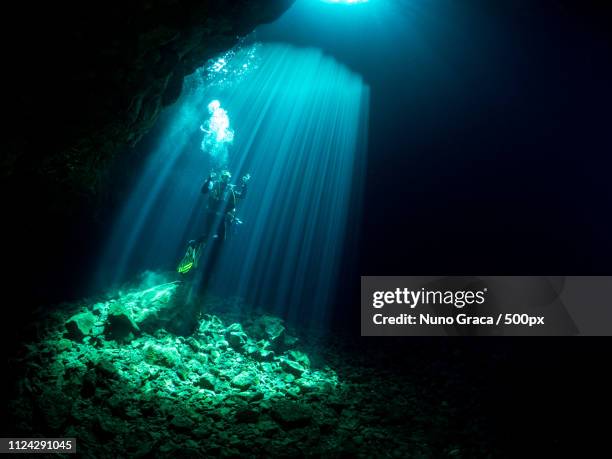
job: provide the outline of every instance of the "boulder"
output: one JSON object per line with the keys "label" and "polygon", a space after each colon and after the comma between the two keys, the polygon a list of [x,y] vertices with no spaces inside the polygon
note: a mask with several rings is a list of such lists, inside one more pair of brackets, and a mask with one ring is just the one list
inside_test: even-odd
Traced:
{"label": "boulder", "polygon": [[152,333],[162,328],[172,331],[176,331],[183,326],[185,321],[194,321],[197,316],[197,312],[192,304],[186,305],[187,287],[183,284],[176,282],[170,282],[153,286],[146,290],[134,293],[130,299],[132,302],[133,320],[141,330]]}
{"label": "boulder", "polygon": [[236,412],[235,417],[236,422],[247,423],[254,423],[258,421],[260,416],[260,411],[257,409],[250,406],[245,407],[241,408]]}
{"label": "boulder", "polygon": [[297,362],[290,360],[285,357],[280,357],[280,364],[282,369],[290,374],[295,376],[299,378],[307,370]]}
{"label": "boulder", "polygon": [[307,426],[311,421],[313,414],[311,409],[307,405],[291,401],[282,401],[273,406],[270,413],[274,420],[284,427],[287,428],[294,428]]}
{"label": "boulder", "polygon": [[313,391],[318,389],[318,385],[317,383],[313,381],[308,379],[301,378],[296,381],[295,382],[300,389],[305,392]]}
{"label": "boulder", "polygon": [[248,338],[246,334],[243,330],[241,324],[235,323],[227,327],[225,336],[229,344],[236,350],[240,350],[247,342]]}
{"label": "boulder", "polygon": [[252,358],[261,362],[267,361],[268,362],[273,360],[275,355],[274,351],[270,350],[270,342],[264,339],[255,342],[249,338],[247,342],[241,349],[248,355],[252,357]]}
{"label": "boulder", "polygon": [[264,315],[255,320],[249,330],[251,335],[258,339],[263,339],[268,340],[274,348],[282,344],[285,331],[282,319],[272,316]]}
{"label": "boulder", "polygon": [[202,375],[198,381],[198,386],[205,389],[212,390],[214,391],[217,380],[216,379],[212,374],[208,373],[207,373],[203,375]]}
{"label": "boulder", "polygon": [[241,392],[237,394],[242,400],[249,402],[253,402],[261,400],[264,398],[264,393],[258,390],[254,391],[247,391]]}
{"label": "boulder", "polygon": [[195,426],[195,422],[189,417],[184,415],[175,415],[170,423],[175,429],[189,431]]}
{"label": "boulder", "polygon": [[310,368],[310,359],[304,352],[292,350],[287,352],[287,356],[293,361],[299,363],[302,367],[306,368]]}
{"label": "boulder", "polygon": [[265,349],[259,349],[253,354],[253,358],[259,361],[272,361],[275,355],[274,351],[269,350]]}
{"label": "boulder", "polygon": [[132,313],[128,306],[121,302],[116,302],[111,304],[108,313],[107,319],[104,330],[104,333],[107,339],[114,340],[118,342],[122,342],[127,341],[135,335],[133,334],[139,331],[138,325],[133,321]]}
{"label": "boulder", "polygon": [[107,380],[111,380],[115,379],[119,376],[116,368],[112,362],[105,358],[95,364],[94,370],[96,374],[99,379]]}
{"label": "boulder", "polygon": [[190,347],[193,352],[199,352],[201,347],[199,342],[194,338],[193,337],[189,337],[185,342]]}
{"label": "boulder", "polygon": [[72,342],[71,340],[63,338],[58,341],[57,346],[58,351],[60,351],[60,352],[71,348],[73,343]]}
{"label": "boulder", "polygon": [[97,320],[96,316],[88,311],[74,315],[67,320],[66,323],[67,336],[73,340],[82,340],[86,336],[90,335]]}
{"label": "boulder", "polygon": [[151,364],[170,368],[174,368],[181,363],[181,358],[179,353],[175,347],[167,347],[155,344],[147,344],[144,349],[144,355],[145,361]]}
{"label": "boulder", "polygon": [[242,372],[232,378],[231,383],[233,386],[243,390],[248,388],[257,384],[257,379],[251,374],[246,372]]}

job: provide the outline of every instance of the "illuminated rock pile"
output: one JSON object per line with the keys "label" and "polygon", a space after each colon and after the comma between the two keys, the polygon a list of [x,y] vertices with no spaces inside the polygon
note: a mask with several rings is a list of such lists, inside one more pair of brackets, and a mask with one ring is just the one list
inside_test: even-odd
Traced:
{"label": "illuminated rock pile", "polygon": [[[11,407],[18,429],[29,434],[52,435],[78,438],[78,450],[85,457],[169,457],[243,456],[252,457],[348,454],[352,456],[371,457],[390,445],[402,455],[429,451],[426,428],[435,418],[425,419],[413,388],[358,365],[352,357],[347,357],[323,347],[305,343],[288,333],[281,319],[268,315],[250,315],[240,323],[233,321],[231,313],[218,313],[219,309],[231,310],[241,306],[239,301],[208,297],[202,309],[215,312],[201,314],[197,332],[188,337],[176,336],[159,326],[167,323],[176,307],[172,299],[178,283],[163,282],[119,292],[107,301],[80,305],[69,311],[54,311],[44,324],[40,339],[29,345],[19,366],[26,369],[19,383],[19,395]],[[450,406],[440,408],[441,429],[447,429]],[[410,438],[401,433],[407,424],[411,425]],[[444,450],[458,449],[450,444],[443,446]]]}

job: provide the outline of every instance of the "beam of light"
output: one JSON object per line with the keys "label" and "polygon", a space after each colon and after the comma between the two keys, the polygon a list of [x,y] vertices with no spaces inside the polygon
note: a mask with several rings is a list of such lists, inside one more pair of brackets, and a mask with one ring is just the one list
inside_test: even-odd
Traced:
{"label": "beam of light", "polygon": [[200,127],[211,98],[201,92],[195,93],[187,88],[184,96],[161,116],[151,134],[155,139],[144,147],[146,151],[131,154],[141,154],[144,159],[140,171],[133,172],[136,178],[126,199],[122,202],[114,221],[108,223],[109,230],[104,248],[101,252],[98,270],[92,284],[92,288],[99,290],[124,282],[143,270],[157,268],[172,269],[170,260],[184,250],[187,231],[191,224],[204,210],[203,203],[198,200],[200,194],[194,183],[202,182],[210,167],[210,158],[201,152],[202,133]]}
{"label": "beam of light", "polygon": [[265,44],[258,47],[259,65],[247,75],[221,85],[211,85],[206,73],[197,72],[186,81],[184,93],[164,120],[159,143],[149,156],[140,180],[136,185],[117,223],[102,263],[113,271],[116,279],[126,274],[129,265],[137,269],[175,269],[187,241],[197,237],[204,217],[205,199],[200,193],[201,184],[213,165],[201,152],[197,140],[201,133],[202,115],[211,101],[222,101],[225,112],[230,113],[235,136],[228,152],[228,168],[236,180],[247,172],[252,175],[247,196],[238,206],[238,215],[243,222],[232,237],[224,243],[213,270],[207,273],[211,291],[244,297],[248,303],[260,306],[294,320],[323,325],[333,296],[342,257],[356,231],[364,168],[369,90],[359,76],[319,50],[296,48],[281,44]]}
{"label": "beam of light", "polygon": [[299,318],[322,322],[333,292],[347,232],[355,231],[354,227],[347,227],[351,206],[358,206],[364,161],[365,118],[368,105],[368,91],[361,78],[317,49],[298,49],[283,45],[264,45],[261,68],[230,91],[223,99],[235,119],[236,138],[230,163],[235,177],[247,172],[253,176],[247,198],[239,205],[238,214],[244,223],[225,247],[216,269],[213,287],[245,297],[252,303],[271,306],[278,313],[295,320]]}

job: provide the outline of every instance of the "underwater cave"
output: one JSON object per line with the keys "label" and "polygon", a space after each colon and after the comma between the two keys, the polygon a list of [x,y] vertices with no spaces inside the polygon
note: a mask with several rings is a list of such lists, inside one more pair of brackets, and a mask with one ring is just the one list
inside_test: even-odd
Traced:
{"label": "underwater cave", "polygon": [[[359,306],[363,299],[363,276],[490,273],[603,275],[609,267],[611,218],[609,108],[612,102],[611,7],[603,2],[446,0],[259,0],[217,1],[179,0],[18,5],[2,38],[7,75],[2,179],[6,268],[3,328],[4,373],[2,442],[25,454],[37,439],[44,456],[70,457],[73,452],[44,446],[42,439],[74,440],[78,457],[351,457],[480,458],[553,456],[592,448],[571,426],[590,418],[589,408],[602,399],[608,342],[471,336],[365,336]],[[410,322],[407,314],[388,317],[383,302],[375,308],[381,323],[397,328]],[[481,321],[462,302],[461,324],[494,326],[493,316]],[[21,447],[7,439],[29,439]]]}

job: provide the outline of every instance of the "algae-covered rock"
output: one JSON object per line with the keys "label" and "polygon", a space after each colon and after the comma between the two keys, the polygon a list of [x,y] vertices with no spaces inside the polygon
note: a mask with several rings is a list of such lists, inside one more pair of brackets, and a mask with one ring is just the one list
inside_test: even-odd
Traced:
{"label": "algae-covered rock", "polygon": [[258,349],[253,355],[253,356],[256,360],[263,361],[272,361],[275,355],[274,351],[269,350],[265,349]]}
{"label": "algae-covered rock", "polygon": [[172,418],[171,425],[179,430],[190,430],[195,426],[195,422],[189,417],[184,415],[177,415]]}
{"label": "algae-covered rock", "polygon": [[310,365],[310,361],[307,355],[302,352],[291,350],[293,351],[288,351],[282,356],[278,359],[282,369],[288,373],[296,377],[300,378],[305,371],[309,369]]}
{"label": "algae-covered rock", "polygon": [[246,334],[243,330],[241,325],[237,323],[234,323],[227,328],[226,333],[226,338],[228,342],[233,348],[238,350],[244,346],[247,342],[248,338]]}
{"label": "algae-covered rock", "polygon": [[66,323],[67,336],[71,339],[76,340],[82,340],[86,336],[90,335],[97,320],[96,316],[88,311],[74,315],[67,320]]}
{"label": "algae-covered rock", "polygon": [[313,415],[312,410],[307,405],[300,403],[289,401],[281,401],[273,406],[270,415],[280,424],[285,427],[293,428],[306,426],[310,423]]}
{"label": "algae-covered rock", "polygon": [[197,313],[194,309],[192,304],[186,304],[186,286],[178,282],[169,282],[153,286],[141,292],[132,295],[134,317],[133,318],[139,329],[152,333],[161,328],[181,334],[180,330],[195,327]]}
{"label": "algae-covered rock", "polygon": [[213,432],[213,428],[209,425],[204,424],[204,425],[200,424],[192,431],[194,436],[197,438],[206,438],[210,437]]}
{"label": "algae-covered rock", "polygon": [[181,362],[181,357],[176,348],[171,346],[167,347],[154,344],[147,344],[144,349],[144,358],[146,362],[156,365],[171,368],[177,367]]}
{"label": "algae-covered rock", "polygon": [[270,349],[270,342],[264,339],[255,342],[249,338],[248,338],[247,342],[242,346],[242,351],[254,359],[263,362],[267,362],[272,361],[275,355],[274,351]]}
{"label": "algae-covered rock", "polygon": [[295,383],[301,390],[305,392],[317,390],[319,387],[317,383],[317,382],[307,379],[303,378],[299,378],[299,379],[295,381]]}
{"label": "algae-covered rock", "polygon": [[301,377],[301,375],[307,370],[300,363],[296,362],[285,357],[281,357],[279,361],[280,361],[281,367],[287,372],[297,377]]}
{"label": "algae-covered rock", "polygon": [[70,349],[72,346],[72,341],[68,339],[60,339],[58,342],[57,347],[59,352],[64,351]]}
{"label": "algae-covered rock", "polygon": [[137,325],[132,318],[132,312],[126,304],[119,302],[111,303],[108,313],[107,322],[104,329],[104,333],[107,338],[113,340],[120,342],[128,340],[134,336],[139,330]]}
{"label": "algae-covered rock", "polygon": [[198,328],[198,332],[203,335],[214,335],[225,329],[222,320],[218,316],[206,314],[200,324]]}
{"label": "algae-covered rock", "polygon": [[245,389],[257,384],[257,379],[251,374],[247,372],[241,372],[233,378],[232,377],[231,384],[234,386],[241,389]]}
{"label": "algae-covered rock", "polygon": [[285,330],[282,319],[268,315],[264,315],[254,321],[249,332],[257,339],[266,339],[274,344],[280,342]]}
{"label": "algae-covered rock", "polygon": [[211,390],[215,390],[216,381],[217,382],[215,377],[212,374],[208,373],[201,376],[198,381],[198,386],[205,389]]}
{"label": "algae-covered rock", "polygon": [[241,408],[237,411],[235,415],[235,419],[237,422],[248,423],[252,423],[257,422],[261,414],[259,410],[249,406]]}
{"label": "algae-covered rock", "polygon": [[195,338],[191,337],[189,337],[185,342],[191,349],[194,352],[199,352],[201,348],[200,344]]}
{"label": "algae-covered rock", "polygon": [[304,368],[310,368],[310,360],[308,356],[304,353],[300,351],[292,350],[287,352],[287,356],[293,361],[298,363]]}
{"label": "algae-covered rock", "polygon": [[238,393],[238,396],[242,399],[248,402],[253,402],[264,399],[264,393],[258,390],[254,390],[256,391],[246,391]]}
{"label": "algae-covered rock", "polygon": [[109,359],[105,358],[97,362],[94,368],[97,376],[101,379],[108,379],[112,380],[118,377],[117,369]]}

